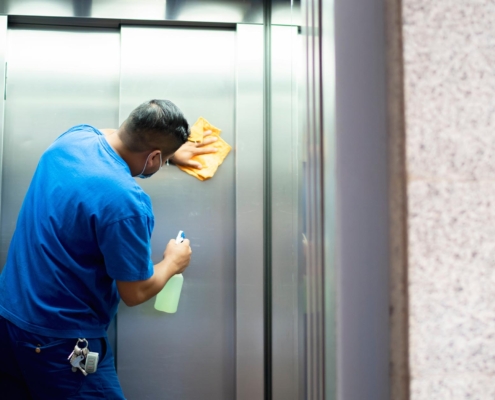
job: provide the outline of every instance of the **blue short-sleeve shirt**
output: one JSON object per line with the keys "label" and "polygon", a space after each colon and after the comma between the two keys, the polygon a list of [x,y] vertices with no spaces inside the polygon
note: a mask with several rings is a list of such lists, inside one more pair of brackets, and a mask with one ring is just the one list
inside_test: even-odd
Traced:
{"label": "blue short-sleeve shirt", "polygon": [[41,158],[23,203],[4,269],[0,276],[0,314],[22,329],[38,334],[63,338],[80,337],[92,338],[104,336],[107,328],[116,311],[120,300],[115,280],[126,281],[146,280],[153,275],[150,243],[154,222],[150,198],[135,182],[126,163],[110,146],[100,131],[88,125],[79,125],[62,134],[46,151]]}

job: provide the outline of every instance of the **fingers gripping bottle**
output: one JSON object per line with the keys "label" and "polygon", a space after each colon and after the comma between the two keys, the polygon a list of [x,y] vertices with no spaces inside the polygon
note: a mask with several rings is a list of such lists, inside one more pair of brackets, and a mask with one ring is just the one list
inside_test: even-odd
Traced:
{"label": "fingers gripping bottle", "polygon": [[[182,274],[177,274],[172,276],[161,291],[157,294],[154,306],[156,310],[169,313],[175,313],[177,310],[184,278]],[[176,239],[177,244],[184,242],[185,236],[184,231],[180,231]]]}

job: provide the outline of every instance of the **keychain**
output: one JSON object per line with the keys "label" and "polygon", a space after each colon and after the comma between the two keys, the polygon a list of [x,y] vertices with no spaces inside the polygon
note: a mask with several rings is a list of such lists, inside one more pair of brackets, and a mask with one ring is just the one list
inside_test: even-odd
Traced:
{"label": "keychain", "polygon": [[[87,340],[84,338],[82,339],[78,339],[74,348],[74,349],[68,358],[69,361],[72,366],[72,371],[75,372],[79,369],[86,377],[88,373],[94,373],[97,369],[99,359],[99,355],[97,352],[93,352],[89,351],[89,345]],[[83,343],[85,345],[83,347],[79,347],[79,343]]]}

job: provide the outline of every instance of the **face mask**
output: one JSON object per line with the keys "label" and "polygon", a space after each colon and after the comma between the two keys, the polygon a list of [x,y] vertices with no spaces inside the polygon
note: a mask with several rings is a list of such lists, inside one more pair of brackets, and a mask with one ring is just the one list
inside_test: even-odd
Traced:
{"label": "face mask", "polygon": [[[146,179],[149,178],[154,175],[157,171],[153,172],[155,173],[147,174],[143,174],[146,168],[148,160],[151,154],[152,153],[150,153],[147,158],[143,169],[141,173],[138,175],[136,176],[142,179]],[[160,159],[160,166],[159,171],[162,167],[162,158],[161,153],[159,153]]]}

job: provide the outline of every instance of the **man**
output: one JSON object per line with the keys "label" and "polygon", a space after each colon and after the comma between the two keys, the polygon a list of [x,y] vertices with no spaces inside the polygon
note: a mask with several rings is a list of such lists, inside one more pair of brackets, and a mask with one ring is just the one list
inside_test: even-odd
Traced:
{"label": "man", "polygon": [[[187,142],[189,127],[180,110],[169,100],[152,100],[137,107],[118,130],[100,130],[87,125],[75,126],[60,136],[42,155],[19,214],[16,229],[10,245],[7,261],[0,278],[0,397],[7,399],[124,399],[114,366],[114,359],[105,333],[121,299],[129,306],[138,305],[155,296],[172,276],[183,271],[189,264],[191,251],[188,239],[177,245],[172,238],[166,247],[162,261],[154,265],[151,260],[150,240],[154,222],[150,199],[136,183],[133,177],[147,178],[157,172],[166,160],[185,165],[200,167],[190,159],[195,155],[215,151],[203,146],[213,142],[214,138],[206,139],[201,146]],[[81,370],[73,372],[68,359],[76,344],[83,348],[86,342],[77,339],[87,339],[89,351],[100,353],[97,372],[85,376]]]}

